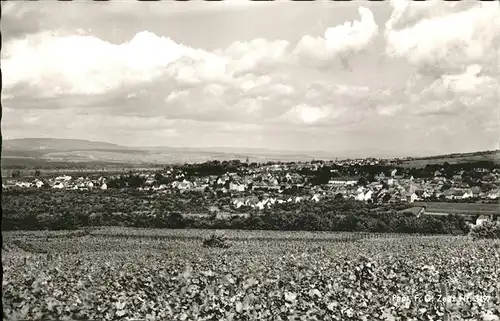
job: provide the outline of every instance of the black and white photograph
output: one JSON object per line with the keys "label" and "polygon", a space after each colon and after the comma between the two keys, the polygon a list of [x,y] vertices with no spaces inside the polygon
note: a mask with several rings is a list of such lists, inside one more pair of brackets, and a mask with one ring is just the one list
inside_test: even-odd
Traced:
{"label": "black and white photograph", "polygon": [[282,0],[100,1],[10,0],[1,2],[1,124],[2,294],[3,320],[130,321],[274,320],[279,321],[500,321],[500,2],[475,0],[301,1]]}

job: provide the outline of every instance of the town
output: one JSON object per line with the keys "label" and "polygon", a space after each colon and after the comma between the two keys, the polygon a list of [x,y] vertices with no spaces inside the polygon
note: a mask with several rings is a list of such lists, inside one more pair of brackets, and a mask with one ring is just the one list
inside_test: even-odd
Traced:
{"label": "town", "polygon": [[384,161],[373,159],[341,161],[323,161],[276,163],[271,162],[263,164],[249,163],[247,158],[246,163],[239,160],[220,162],[216,161],[199,164],[188,164],[164,168],[159,170],[130,172],[108,175],[96,172],[81,176],[62,175],[51,177],[40,177],[40,169],[31,176],[20,178],[20,171],[11,173],[13,177],[5,180],[3,186],[4,190],[15,188],[46,188],[66,190],[102,190],[128,188],[161,193],[192,192],[210,192],[220,196],[230,196],[230,203],[225,206],[237,209],[244,207],[259,209],[270,208],[276,203],[297,202],[308,200],[319,202],[322,198],[335,197],[349,198],[375,204],[426,201],[444,201],[493,203],[500,197],[500,169],[487,162],[460,164],[429,165],[422,169],[398,167]]}

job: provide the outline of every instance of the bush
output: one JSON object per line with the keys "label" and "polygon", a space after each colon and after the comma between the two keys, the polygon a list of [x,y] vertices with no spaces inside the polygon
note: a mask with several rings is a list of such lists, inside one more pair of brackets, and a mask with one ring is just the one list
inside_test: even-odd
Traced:
{"label": "bush", "polygon": [[470,234],[475,240],[482,239],[500,239],[500,222],[498,221],[486,221],[482,223],[483,224],[473,226],[470,233]]}
{"label": "bush", "polygon": [[229,248],[230,246],[227,242],[227,241],[226,237],[222,235],[212,234],[211,236],[203,241],[203,247],[208,247],[225,248]]}

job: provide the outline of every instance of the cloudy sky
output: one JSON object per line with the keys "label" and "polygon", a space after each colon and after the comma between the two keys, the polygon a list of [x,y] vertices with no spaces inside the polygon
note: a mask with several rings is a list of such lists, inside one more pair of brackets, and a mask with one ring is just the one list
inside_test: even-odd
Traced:
{"label": "cloudy sky", "polygon": [[351,3],[325,2],[295,3],[291,2],[255,3],[244,0],[227,0],[220,3],[205,3],[198,1],[145,3],[128,1],[96,2],[2,2],[2,32],[3,112],[2,131],[5,138],[40,137],[73,138],[103,141],[130,146],[204,146],[249,147],[309,151],[377,150],[412,155],[495,149],[499,147],[500,79],[500,6],[498,2],[467,1],[459,3],[390,1],[379,3],[356,1]]}

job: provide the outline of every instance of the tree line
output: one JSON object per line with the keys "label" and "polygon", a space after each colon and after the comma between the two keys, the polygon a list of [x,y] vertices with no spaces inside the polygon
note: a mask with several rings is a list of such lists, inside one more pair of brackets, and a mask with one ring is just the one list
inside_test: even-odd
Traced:
{"label": "tree line", "polygon": [[[125,191],[88,192],[69,191],[45,192],[25,190],[4,192],[2,230],[76,229],[93,226],[122,226],[152,228],[202,228],[288,230],[382,232],[393,233],[448,234],[462,234],[468,232],[468,227],[463,217],[450,215],[441,217],[426,216],[416,217],[409,213],[400,212],[409,205],[401,204],[378,206],[348,199],[333,198],[318,202],[286,203],[261,211],[251,209],[235,210],[222,217],[214,213],[210,215],[209,207],[218,201],[215,196],[182,194],[156,196],[151,193],[133,190]],[[191,215],[190,213],[203,214],[207,215]]]}

